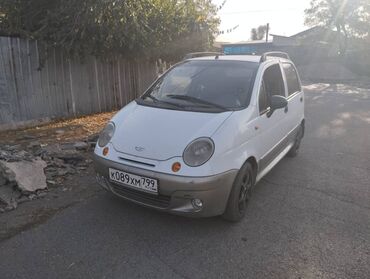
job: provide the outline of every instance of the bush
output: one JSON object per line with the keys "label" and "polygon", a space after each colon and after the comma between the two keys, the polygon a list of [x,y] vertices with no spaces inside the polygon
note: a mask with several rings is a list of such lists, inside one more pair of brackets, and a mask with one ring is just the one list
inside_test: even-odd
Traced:
{"label": "bush", "polygon": [[58,47],[63,49],[73,56],[93,55],[98,56],[110,56],[118,53],[128,57],[141,57],[170,59],[183,56],[187,52],[205,50],[213,43],[215,32],[219,23],[216,13],[216,7],[208,0],[70,0],[0,0],[0,27],[3,32],[9,34],[37,40],[49,47]]}

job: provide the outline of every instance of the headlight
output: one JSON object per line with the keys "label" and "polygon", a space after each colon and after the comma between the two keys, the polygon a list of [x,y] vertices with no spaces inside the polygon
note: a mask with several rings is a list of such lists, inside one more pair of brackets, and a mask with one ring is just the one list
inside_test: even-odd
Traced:
{"label": "headlight", "polygon": [[214,149],[214,145],[213,141],[209,138],[198,138],[190,143],[185,149],[183,155],[183,159],[184,161],[188,166],[195,167],[202,165],[208,161],[211,157],[213,155]]}
{"label": "headlight", "polygon": [[104,128],[101,132],[99,136],[98,143],[99,147],[103,147],[107,145],[113,136],[115,131],[115,127],[114,123],[110,122],[104,127]]}

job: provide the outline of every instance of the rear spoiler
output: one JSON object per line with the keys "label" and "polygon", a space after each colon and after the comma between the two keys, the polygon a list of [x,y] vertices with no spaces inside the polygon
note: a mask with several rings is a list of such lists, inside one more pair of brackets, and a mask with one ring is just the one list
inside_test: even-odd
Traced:
{"label": "rear spoiler", "polygon": [[272,52],[267,52],[262,54],[260,59],[260,63],[265,62],[267,59],[267,57],[278,57],[288,59],[290,60],[290,58],[288,54],[284,52],[276,51]]}

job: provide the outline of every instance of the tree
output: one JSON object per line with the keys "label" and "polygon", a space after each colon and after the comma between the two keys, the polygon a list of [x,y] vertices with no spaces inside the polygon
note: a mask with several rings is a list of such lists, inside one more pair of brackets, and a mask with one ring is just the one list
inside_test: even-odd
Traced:
{"label": "tree", "polygon": [[264,25],[261,25],[256,28],[252,28],[251,31],[251,40],[262,40],[265,36],[267,29],[268,28]]}
{"label": "tree", "polygon": [[[208,0],[71,0],[0,0],[0,30],[9,34],[15,34],[26,38],[39,40],[48,47],[60,47],[72,55],[85,55],[108,56],[112,54],[119,53],[127,57],[145,56],[151,58],[164,57],[181,57],[186,52],[202,50],[206,49],[212,44],[219,22],[216,13],[216,7]],[[179,50],[170,46],[184,40],[189,42]]]}
{"label": "tree", "polygon": [[339,47],[342,54],[346,52],[349,36],[358,37],[369,37],[370,23],[370,2],[367,0],[311,0],[310,6],[311,7],[305,10],[305,23],[309,26],[323,26],[331,29],[335,28],[338,35]]}
{"label": "tree", "polygon": [[252,28],[251,31],[251,40],[254,40],[252,41],[257,40],[258,40],[257,28],[256,30],[256,28]]}

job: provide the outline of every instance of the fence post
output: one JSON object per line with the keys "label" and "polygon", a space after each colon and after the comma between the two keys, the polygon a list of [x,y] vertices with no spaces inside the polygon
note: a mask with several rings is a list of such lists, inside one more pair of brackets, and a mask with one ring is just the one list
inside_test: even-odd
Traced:
{"label": "fence post", "polygon": [[72,110],[75,117],[76,114],[76,109],[75,98],[73,88],[73,79],[72,74],[71,61],[69,57],[68,61],[69,65],[69,69],[70,85],[71,96],[72,106]]}

